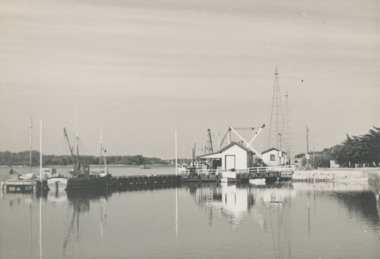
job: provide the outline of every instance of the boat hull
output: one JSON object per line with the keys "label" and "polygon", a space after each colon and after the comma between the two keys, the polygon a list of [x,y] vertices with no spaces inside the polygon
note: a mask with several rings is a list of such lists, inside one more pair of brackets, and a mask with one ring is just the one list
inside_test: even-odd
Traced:
{"label": "boat hull", "polygon": [[58,177],[56,178],[51,178],[47,180],[47,183],[50,190],[59,190],[57,191],[65,190],[67,188],[67,184],[68,180],[64,178],[60,178]]}
{"label": "boat hull", "polygon": [[79,178],[69,178],[67,181],[66,191],[98,191],[105,190],[108,188],[108,184],[109,178],[107,174],[106,176],[100,177]]}

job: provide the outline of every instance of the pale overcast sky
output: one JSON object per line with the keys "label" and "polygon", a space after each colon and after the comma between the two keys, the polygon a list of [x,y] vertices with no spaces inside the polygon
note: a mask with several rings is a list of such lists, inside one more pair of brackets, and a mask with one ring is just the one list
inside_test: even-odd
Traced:
{"label": "pale overcast sky", "polygon": [[306,124],[310,129],[310,149],[319,150],[341,143],[345,138],[345,134],[358,135],[365,134],[373,126],[379,126],[379,0],[142,0],[69,0],[59,1],[1,0],[0,5],[0,151],[29,151],[29,135],[30,117],[34,120],[33,137],[33,148],[39,150],[39,119],[44,121],[44,154],[65,154],[67,150],[63,135],[63,127],[75,133],[75,109],[79,135],[90,153],[96,156],[100,132],[110,155],[140,155],[164,158],[174,158],[174,131],[178,132],[179,155],[190,157],[193,143],[196,137],[199,155],[206,142],[207,128],[211,128],[216,144],[219,131],[222,136],[229,126],[267,126],[254,143],[254,147],[261,151],[267,148],[275,67],[278,66],[281,94],[289,93],[292,153],[306,152]]}

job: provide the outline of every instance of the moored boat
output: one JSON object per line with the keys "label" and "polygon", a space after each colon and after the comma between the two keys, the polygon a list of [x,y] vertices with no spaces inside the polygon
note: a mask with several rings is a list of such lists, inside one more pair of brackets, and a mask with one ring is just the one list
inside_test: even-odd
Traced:
{"label": "moored boat", "polygon": [[102,159],[104,159],[104,169],[100,160],[100,168],[90,171],[90,166],[86,164],[84,160],[80,158],[79,154],[78,139],[78,135],[76,135],[77,141],[76,140],[77,146],[77,153],[75,156],[68,137],[64,127],[64,133],[68,143],[71,155],[76,162],[75,162],[73,170],[70,172],[72,176],[67,179],[66,191],[100,191],[107,190],[109,181],[109,175],[105,158],[104,157],[105,150],[102,145],[102,140],[100,145],[101,155],[100,159]]}
{"label": "moored boat", "polygon": [[67,186],[68,179],[62,176],[58,176],[56,177],[52,177],[48,179],[47,180],[48,188],[51,190],[56,190],[58,191],[65,190]]}

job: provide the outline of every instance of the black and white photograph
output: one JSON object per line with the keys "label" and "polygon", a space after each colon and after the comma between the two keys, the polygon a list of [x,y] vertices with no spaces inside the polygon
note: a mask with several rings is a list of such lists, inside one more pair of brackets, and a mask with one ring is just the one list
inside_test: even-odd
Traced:
{"label": "black and white photograph", "polygon": [[34,259],[211,258],[316,259],[339,258],[380,259],[380,0],[0,0],[0,259]]}

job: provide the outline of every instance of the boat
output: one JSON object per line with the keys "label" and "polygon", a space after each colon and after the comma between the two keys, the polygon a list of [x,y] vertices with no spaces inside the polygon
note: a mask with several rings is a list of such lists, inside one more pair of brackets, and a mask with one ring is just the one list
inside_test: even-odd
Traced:
{"label": "boat", "polygon": [[[70,171],[71,175],[67,180],[66,191],[100,191],[108,189],[109,175],[108,170],[106,166],[106,162],[104,162],[104,169],[100,168],[102,167],[101,160],[99,165],[100,169],[90,170],[90,166],[82,159],[80,158],[79,153],[78,138],[78,134],[76,134],[76,154],[74,156],[73,147],[71,147],[69,139],[67,135],[66,129],[64,127],[64,134],[66,138],[69,148],[71,155],[75,162],[73,169]],[[101,143],[101,148],[102,158],[105,151],[102,145],[102,140]]]}
{"label": "boat", "polygon": [[68,179],[60,175],[56,175],[58,176],[54,176],[47,179],[48,188],[51,190],[61,191],[66,189],[67,185],[67,183]]}
{"label": "boat", "polygon": [[141,165],[140,168],[140,170],[151,169],[149,166],[145,165]]}

